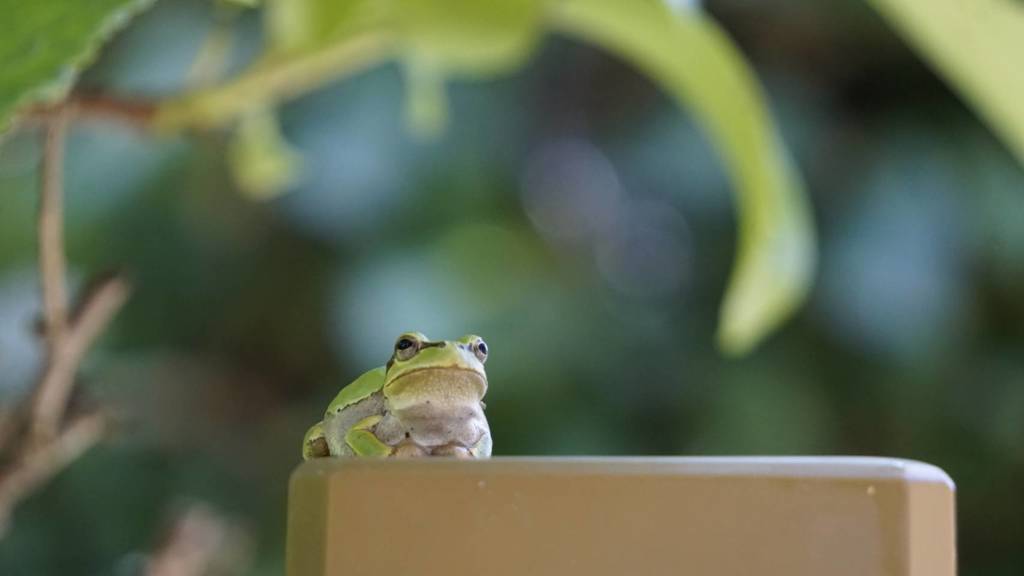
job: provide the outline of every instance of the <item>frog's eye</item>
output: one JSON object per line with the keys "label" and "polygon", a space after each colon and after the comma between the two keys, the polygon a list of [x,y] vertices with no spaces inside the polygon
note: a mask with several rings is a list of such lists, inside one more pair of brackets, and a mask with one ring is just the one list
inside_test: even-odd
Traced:
{"label": "frog's eye", "polygon": [[486,361],[489,350],[487,344],[483,340],[478,338],[472,345],[473,352],[476,356],[482,363]]}
{"label": "frog's eye", "polygon": [[413,357],[418,351],[421,345],[419,340],[409,335],[402,335],[395,344],[395,354],[398,360],[407,360]]}

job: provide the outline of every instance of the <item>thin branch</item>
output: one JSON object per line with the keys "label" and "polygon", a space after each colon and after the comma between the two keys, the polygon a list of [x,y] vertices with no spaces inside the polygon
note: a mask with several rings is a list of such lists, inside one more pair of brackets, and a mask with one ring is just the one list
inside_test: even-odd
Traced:
{"label": "thin branch", "polygon": [[106,417],[100,412],[74,417],[62,428],[78,368],[88,349],[128,298],[130,290],[125,278],[112,274],[93,284],[69,316],[63,231],[63,157],[68,118],[75,105],[61,104],[46,118],[41,175],[40,207],[38,216],[39,262],[43,308],[42,326],[46,347],[45,363],[32,392],[16,410],[0,410],[0,449],[4,451],[0,476],[0,539],[16,505],[65,468],[101,439],[106,426]]}
{"label": "thin branch", "polygon": [[114,97],[109,95],[80,93],[73,95],[66,100],[53,104],[31,106],[19,114],[18,121],[48,124],[54,116],[65,114],[73,119],[83,118],[113,120],[139,127],[148,127],[156,112],[159,102],[154,100]]}
{"label": "thin branch", "polygon": [[78,458],[102,438],[106,425],[105,417],[98,412],[75,419],[56,439],[43,446],[23,453],[15,463],[5,469],[0,477],[0,537],[5,533],[14,507],[22,500]]}
{"label": "thin branch", "polygon": [[130,287],[123,277],[115,275],[104,279],[84,297],[62,342],[60,347],[48,361],[42,377],[37,386],[32,407],[32,424],[31,437],[37,441],[52,437],[58,428],[65,411],[74,383],[75,373],[85,354],[95,339],[106,327],[128,298]]}
{"label": "thin branch", "polygon": [[148,125],[156,113],[158,102],[148,100],[119,98],[102,95],[81,94],[76,96],[71,102],[71,107],[76,117],[88,117],[114,119],[142,126]]}
{"label": "thin branch", "polygon": [[109,273],[94,279],[84,291],[75,307],[71,318],[72,328],[66,347],[81,355],[106,327],[125,302],[130,294],[131,286],[127,279],[119,273]]}
{"label": "thin branch", "polygon": [[41,188],[38,215],[38,252],[43,305],[43,318],[48,354],[52,358],[60,347],[64,335],[67,319],[66,269],[63,233],[63,162],[67,124],[67,113],[62,108],[54,114],[46,125],[40,179]]}
{"label": "thin branch", "polygon": [[278,60],[269,59],[255,65],[239,76],[226,83],[182,97],[166,100],[152,120],[158,130],[171,131],[186,129],[209,129],[229,123],[247,112],[270,106],[306,93],[328,82],[357,73],[382,62],[394,54],[393,38],[385,32],[373,31],[351,37],[331,47]]}

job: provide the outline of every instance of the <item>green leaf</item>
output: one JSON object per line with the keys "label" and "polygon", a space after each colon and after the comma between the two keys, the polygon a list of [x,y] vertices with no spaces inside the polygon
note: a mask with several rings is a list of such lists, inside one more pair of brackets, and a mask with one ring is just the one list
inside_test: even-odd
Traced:
{"label": "green leaf", "polygon": [[906,38],[976,110],[1014,152],[1024,163],[1024,4],[1019,0],[869,0]]}
{"label": "green leaf", "polygon": [[269,51],[272,56],[329,49],[355,34],[378,26],[384,14],[383,4],[365,0],[267,0],[264,23],[270,43]]}
{"label": "green leaf", "polygon": [[712,20],[696,12],[682,11],[676,15],[660,2],[609,0],[566,0],[553,5],[556,28],[607,49],[639,67],[683,106],[691,109],[710,136],[723,159],[736,190],[739,227],[738,253],[720,315],[718,342],[725,352],[738,354],[748,351],[801,304],[808,290],[816,258],[813,227],[804,191],[767,109],[757,81],[738,49]]}
{"label": "green leaf", "polygon": [[388,20],[393,23],[406,55],[434,62],[436,66],[448,72],[477,76],[507,71],[521,65],[532,52],[538,40],[543,9],[546,3],[542,0],[376,0],[392,6]]}
{"label": "green leaf", "polygon": [[445,118],[444,79],[453,76],[480,77],[514,69],[531,54],[539,38],[545,0],[346,0],[268,0],[264,22],[271,45],[267,55],[231,82],[176,99],[161,106],[155,123],[159,129],[176,130],[192,126],[208,127],[226,124],[248,111],[266,107],[393,58],[405,63],[411,79],[407,113],[413,133],[429,136],[442,128]]}
{"label": "green leaf", "polygon": [[543,23],[617,53],[657,80],[669,94],[694,111],[722,155],[737,192],[740,229],[736,262],[721,312],[719,342],[730,353],[746,352],[793,311],[805,298],[815,261],[813,229],[802,187],[764,103],[760,88],[740,52],[713,21],[690,11],[675,15],[663,3],[647,0],[625,2],[618,0],[493,0],[485,3],[472,0],[275,0],[268,4],[267,24],[273,47],[269,55],[232,82],[164,105],[156,123],[166,129],[220,125],[250,111],[260,109],[394,57],[405,63],[411,81],[407,113],[414,131],[427,135],[440,129],[445,117],[444,78],[454,75],[477,77],[505,71],[522,64],[535,48]]}
{"label": "green leaf", "polygon": [[274,53],[324,50],[355,35],[375,30],[388,32],[394,40],[401,57],[414,57],[446,72],[474,75],[504,71],[519,65],[530,54],[538,39],[545,0],[371,0],[275,0],[268,2],[266,25]]}
{"label": "green leaf", "polygon": [[484,3],[477,0],[398,0],[388,4],[393,8],[387,19],[400,43],[399,53],[405,64],[407,85],[406,116],[411,133],[421,138],[434,138],[444,130],[447,120],[447,101],[445,93],[445,81],[448,76],[482,77],[511,70],[521,65],[533,51],[539,39],[543,0],[490,0]]}
{"label": "green leaf", "polygon": [[274,53],[282,57],[276,63],[286,63],[288,56],[305,55],[326,50],[366,33],[385,32],[391,40],[393,53],[403,62],[408,86],[406,116],[411,132],[419,138],[433,138],[443,131],[447,122],[446,79],[454,75],[481,76],[512,69],[522,63],[537,44],[544,0],[431,0],[352,0],[345,2],[330,0],[275,0],[269,4],[266,22]]}
{"label": "green leaf", "polygon": [[58,100],[66,95],[81,69],[93,59],[100,45],[128,22],[130,18],[151,4],[153,0],[0,0],[0,14],[4,15],[3,34],[0,38],[0,130],[5,129],[17,108],[34,102]]}
{"label": "green leaf", "polygon": [[426,136],[442,128],[446,112],[444,79],[454,75],[479,77],[505,71],[522,64],[536,46],[543,24],[592,42],[622,56],[659,82],[678,102],[694,111],[720,152],[737,191],[740,231],[736,262],[721,311],[719,343],[729,353],[746,352],[790,314],[805,298],[816,259],[812,225],[803,189],[765,105],[758,83],[737,48],[713,21],[693,12],[672,13],[663,3],[650,0],[492,0],[484,3],[477,0],[274,0],[268,4],[267,25],[273,48],[268,56],[232,82],[165,105],[157,116],[157,124],[167,129],[224,124],[245,113],[263,108],[393,57],[404,63],[411,82],[406,112],[414,131]]}

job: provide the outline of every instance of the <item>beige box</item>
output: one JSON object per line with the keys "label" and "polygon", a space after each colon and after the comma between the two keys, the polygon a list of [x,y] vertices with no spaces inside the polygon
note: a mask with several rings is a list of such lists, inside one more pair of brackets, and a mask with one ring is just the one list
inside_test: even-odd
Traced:
{"label": "beige box", "polygon": [[666,575],[713,576],[952,576],[956,573],[954,487],[948,475],[932,465],[896,459],[830,457],[672,458],[497,458],[479,461],[436,459],[382,460],[324,459],[304,463],[292,474],[288,509],[287,576],[465,576]]}

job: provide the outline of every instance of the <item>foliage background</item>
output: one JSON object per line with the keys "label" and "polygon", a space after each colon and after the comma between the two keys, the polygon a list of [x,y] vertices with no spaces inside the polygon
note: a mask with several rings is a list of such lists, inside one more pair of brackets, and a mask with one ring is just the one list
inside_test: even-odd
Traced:
{"label": "foliage background", "polygon": [[[137,291],[83,370],[84,387],[125,416],[120,435],[93,451],[17,510],[14,530],[0,544],[0,574],[133,574],[163,525],[168,507],[186,497],[207,500],[243,523],[255,540],[254,574],[281,574],[286,485],[303,432],[343,383],[386,359],[394,335],[411,328],[441,337],[480,332],[492,348],[488,410],[498,454],[870,454],[922,459],[944,467],[957,482],[962,574],[1017,574],[1024,555],[1024,171],[940,80],[863,3],[717,0],[706,4],[754,64],[812,196],[821,254],[817,284],[799,315],[749,357],[727,360],[715,348],[716,319],[734,249],[736,224],[723,168],[692,119],[631,68],[590,47],[550,38],[522,71],[489,81],[454,84],[449,129],[436,141],[416,141],[405,129],[400,71],[389,65],[290,102],[279,112],[284,134],[303,154],[301,178],[287,195],[259,202],[237,190],[227,170],[228,142],[218,134],[158,138],[112,122],[76,122],[67,155],[67,253],[77,279],[108,265],[124,265]],[[29,331],[38,306],[33,242],[39,139],[21,131],[0,147],[0,394],[11,399],[32,380],[40,349]],[[143,97],[179,92],[216,14],[206,1],[159,2],[115,39],[81,80],[84,87]],[[234,59],[241,63],[259,50],[259,17],[248,12],[235,24]]]}

